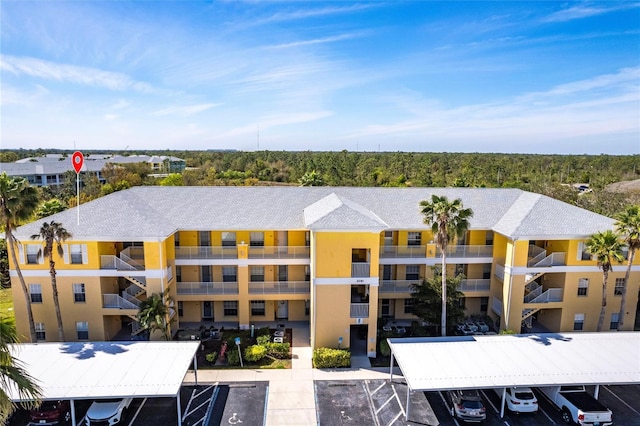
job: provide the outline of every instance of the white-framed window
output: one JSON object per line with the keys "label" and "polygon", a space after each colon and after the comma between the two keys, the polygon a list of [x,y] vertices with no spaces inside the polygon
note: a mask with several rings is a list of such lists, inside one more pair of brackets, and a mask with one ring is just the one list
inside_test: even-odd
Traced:
{"label": "white-framed window", "polygon": [[404,299],[404,312],[405,314],[409,314],[413,313],[414,306],[415,304],[415,300],[412,298],[406,298],[408,299]]}
{"label": "white-framed window", "polygon": [[406,268],[406,272],[405,279],[408,280],[415,280],[419,279],[419,265],[407,265]]}
{"label": "white-framed window", "polygon": [[488,310],[489,297],[481,297],[480,300],[480,311],[486,313]]}
{"label": "white-framed window", "polygon": [[176,274],[176,282],[182,282],[182,266],[177,265],[175,266]]}
{"label": "white-framed window", "polygon": [[236,301],[224,301],[223,304],[224,312],[224,316],[237,316],[238,314],[238,302]]}
{"label": "white-framed window", "polygon": [[251,266],[250,269],[250,281],[253,282],[264,282],[264,266]]}
{"label": "white-framed window", "polygon": [[43,258],[43,256],[38,256],[38,253],[40,249],[40,246],[35,244],[28,244],[26,246],[27,260],[26,264],[36,264],[40,263],[40,258]]}
{"label": "white-framed window", "polygon": [[236,246],[236,233],[234,232],[223,232],[221,233],[222,239],[222,246],[225,247]]}
{"label": "white-framed window", "polygon": [[581,278],[578,280],[578,284],[577,295],[580,296],[587,296],[588,294],[589,280],[588,278]]}
{"label": "white-framed window", "polygon": [[88,264],[87,255],[87,244],[65,244],[63,247],[64,260],[66,264]]}
{"label": "white-framed window", "polygon": [[201,271],[200,270],[201,276],[201,282],[212,282],[212,277],[211,266],[209,265],[204,265],[200,267]]}
{"label": "white-framed window", "polygon": [[43,341],[46,340],[46,335],[45,324],[41,322],[38,322],[34,323],[36,335],[36,339],[39,341]]}
{"label": "white-framed window", "polygon": [[615,280],[614,293],[615,296],[621,296],[623,293],[624,288],[625,280],[624,278],[616,278]]}
{"label": "white-framed window", "polygon": [[591,260],[591,255],[587,250],[586,243],[584,242],[578,242],[577,260]]}
{"label": "white-framed window", "polygon": [[208,231],[200,231],[199,234],[199,245],[202,246],[210,246],[210,232]]}
{"label": "white-framed window", "polygon": [[250,232],[250,246],[255,247],[263,247],[264,245],[264,232]]}
{"label": "white-framed window", "polygon": [[263,300],[253,300],[250,302],[251,308],[251,315],[260,316],[264,316],[266,311],[265,308],[265,301]]}
{"label": "white-framed window", "polygon": [[574,315],[574,321],[573,330],[575,331],[579,331],[583,330],[584,327],[585,315],[584,313],[579,313]]}
{"label": "white-framed window", "polygon": [[89,338],[89,329],[88,322],[84,321],[81,321],[76,323],[77,340],[88,340]]}
{"label": "white-framed window", "polygon": [[74,302],[77,303],[82,303],[86,302],[85,284],[83,283],[74,283],[73,286]]}
{"label": "white-framed window", "polygon": [[421,244],[421,232],[408,232],[407,243],[408,246],[420,246]]}
{"label": "white-framed window", "polygon": [[223,282],[236,282],[237,280],[237,267],[235,266],[223,266],[222,268],[223,278]]}
{"label": "white-framed window", "polygon": [[612,313],[611,316],[610,326],[610,330],[617,330],[619,322],[619,313]]}
{"label": "white-framed window", "polygon": [[31,303],[42,303],[43,301],[42,292],[42,288],[41,284],[29,284],[29,288]]}

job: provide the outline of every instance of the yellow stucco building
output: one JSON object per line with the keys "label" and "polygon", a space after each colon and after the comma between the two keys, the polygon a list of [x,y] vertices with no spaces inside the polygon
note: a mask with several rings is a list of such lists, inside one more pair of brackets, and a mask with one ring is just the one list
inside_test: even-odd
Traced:
{"label": "yellow stucco building", "polygon": [[[419,203],[435,194],[462,199],[464,206],[475,211],[466,236],[448,249],[447,262],[450,273],[463,272],[467,278],[461,283],[467,314],[489,315],[501,329],[517,330],[533,320],[552,331],[595,330],[600,310],[602,272],[585,252],[585,240],[595,232],[613,228],[614,220],[541,195],[514,189],[462,188],[206,187],[139,187],[111,194],[81,206],[79,213],[72,209],[18,228],[20,268],[29,289],[38,338],[44,341],[57,341],[57,326],[47,263],[36,255],[41,243],[28,238],[37,233],[43,221],[59,221],[74,237],[64,243],[64,256],[55,259],[61,308],[66,340],[111,340],[125,327],[137,332],[135,318],[140,302],[153,293],[168,290],[173,300],[174,330],[186,323],[231,323],[243,327],[281,321],[304,321],[310,324],[312,347],[348,346],[353,332],[366,337],[368,355],[375,356],[378,318],[401,323],[413,320],[410,286],[432,273],[430,267],[440,263],[440,253],[420,212]],[[617,323],[625,264],[619,264],[610,272],[605,329],[614,328]],[[624,330],[632,330],[638,301],[640,265],[633,268],[628,288]],[[28,336],[26,304],[13,264],[11,275],[18,331]]]}

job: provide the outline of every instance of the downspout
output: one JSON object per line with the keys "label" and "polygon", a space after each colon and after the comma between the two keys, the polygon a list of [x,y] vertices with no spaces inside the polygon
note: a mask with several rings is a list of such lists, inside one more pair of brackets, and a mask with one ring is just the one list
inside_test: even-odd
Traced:
{"label": "downspout", "polygon": [[517,239],[513,239],[512,252],[511,258],[512,257],[510,268],[509,277],[509,283],[508,300],[503,302],[505,309],[505,330],[509,329],[508,323],[509,323],[511,299],[513,283],[513,273],[515,258],[515,253],[516,243]]}

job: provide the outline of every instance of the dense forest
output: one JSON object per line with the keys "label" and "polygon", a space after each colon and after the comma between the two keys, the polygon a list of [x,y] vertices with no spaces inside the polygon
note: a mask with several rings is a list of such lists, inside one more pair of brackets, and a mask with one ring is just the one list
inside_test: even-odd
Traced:
{"label": "dense forest", "polygon": [[[89,177],[83,183],[81,203],[114,191],[138,185],[288,185],[375,186],[466,187],[513,187],[544,194],[610,216],[622,210],[623,206],[640,202],[640,192],[615,193],[605,189],[608,184],[621,181],[640,179],[640,155],[617,156],[605,155],[555,155],[460,153],[359,152],[271,151],[130,151],[124,152],[94,151],[101,154],[110,153],[126,155],[138,154],[175,156],[186,160],[187,168],[183,173],[160,177],[153,176],[144,163],[108,167],[102,172],[108,183],[103,186]],[[62,205],[70,206],[75,203],[75,172],[69,172],[69,183],[58,189],[44,189],[42,199],[59,199]],[[0,150],[0,160],[4,162],[55,152],[44,150]],[[570,185],[578,183],[588,183],[593,192],[579,192]],[[91,157],[92,151],[83,151],[86,156]],[[55,151],[69,154],[73,151]]]}

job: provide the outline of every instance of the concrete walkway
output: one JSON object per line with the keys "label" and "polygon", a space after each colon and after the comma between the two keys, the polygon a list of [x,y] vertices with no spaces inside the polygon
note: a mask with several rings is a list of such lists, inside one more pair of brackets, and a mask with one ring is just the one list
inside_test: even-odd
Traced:
{"label": "concrete walkway", "polygon": [[[335,369],[312,369],[312,351],[310,345],[309,325],[305,327],[293,327],[292,332],[292,368],[285,370],[248,370],[243,369],[233,370],[229,369],[219,370],[198,370],[198,382],[206,383],[225,382],[242,382],[269,381],[267,408],[266,426],[275,426],[290,425],[301,426],[318,424],[315,401],[314,380],[348,380],[389,379],[389,368],[365,368]],[[185,378],[185,384],[193,384],[195,380],[194,372],[190,370]],[[394,377],[400,373],[397,367],[394,371]]]}

